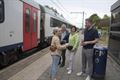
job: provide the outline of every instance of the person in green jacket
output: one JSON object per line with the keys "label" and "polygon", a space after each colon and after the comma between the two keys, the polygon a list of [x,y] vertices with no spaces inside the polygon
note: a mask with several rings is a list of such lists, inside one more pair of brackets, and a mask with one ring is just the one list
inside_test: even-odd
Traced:
{"label": "person in green jacket", "polygon": [[73,70],[73,65],[74,59],[77,49],[79,45],[79,36],[77,32],[77,28],[74,26],[71,27],[71,32],[69,36],[69,43],[70,47],[68,47],[67,51],[67,55],[66,55],[68,63],[68,69],[67,67],[68,72],[66,73],[71,74]]}

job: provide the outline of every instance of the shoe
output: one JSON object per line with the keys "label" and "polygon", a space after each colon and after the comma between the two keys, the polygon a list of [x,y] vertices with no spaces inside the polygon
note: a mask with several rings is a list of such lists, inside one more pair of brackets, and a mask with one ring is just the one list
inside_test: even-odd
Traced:
{"label": "shoe", "polygon": [[91,80],[91,77],[90,76],[86,76],[88,77],[84,80]]}
{"label": "shoe", "polygon": [[66,73],[69,74],[73,73],[72,72],[72,70],[70,70]]}
{"label": "shoe", "polygon": [[53,80],[58,80],[56,78]]}
{"label": "shoe", "polygon": [[70,68],[65,68],[68,70],[70,70]]}
{"label": "shoe", "polygon": [[64,67],[65,65],[64,64],[60,64],[60,67]]}
{"label": "shoe", "polygon": [[57,80],[55,77],[53,80]]}
{"label": "shoe", "polygon": [[82,72],[79,72],[75,75],[80,76],[81,76],[85,73]]}

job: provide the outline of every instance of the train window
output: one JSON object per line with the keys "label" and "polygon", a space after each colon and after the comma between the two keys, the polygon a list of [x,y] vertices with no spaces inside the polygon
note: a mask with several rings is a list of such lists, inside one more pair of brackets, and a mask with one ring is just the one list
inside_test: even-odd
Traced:
{"label": "train window", "polygon": [[0,0],[0,22],[1,24],[4,20],[4,4],[3,0]]}
{"label": "train window", "polygon": [[120,12],[114,12],[116,13],[112,13],[112,21],[111,19],[112,23],[119,23],[120,21]]}
{"label": "train window", "polygon": [[53,27],[53,19],[51,17],[50,22],[50,27]]}
{"label": "train window", "polygon": [[33,22],[34,28],[33,29],[35,33],[37,30],[37,13],[34,13],[33,16],[34,21]]}
{"label": "train window", "polygon": [[26,9],[26,32],[30,32],[30,9],[28,9],[30,8]]}
{"label": "train window", "polygon": [[118,26],[114,26],[113,28],[112,26],[110,30],[113,31],[120,31],[120,27]]}
{"label": "train window", "polygon": [[50,21],[50,26],[53,27],[57,27],[58,25],[58,28],[61,24],[61,21],[57,20],[58,19],[51,18]]}

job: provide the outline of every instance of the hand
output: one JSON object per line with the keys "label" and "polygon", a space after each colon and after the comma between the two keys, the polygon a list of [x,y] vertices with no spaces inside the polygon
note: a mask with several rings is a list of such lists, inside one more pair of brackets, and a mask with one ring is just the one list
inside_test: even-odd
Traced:
{"label": "hand", "polygon": [[66,45],[67,48],[69,45],[69,43],[64,44]]}
{"label": "hand", "polygon": [[84,41],[81,41],[80,45],[83,46],[84,46],[84,43],[83,45]]}
{"label": "hand", "polygon": [[67,49],[71,51],[73,48],[73,46],[69,46],[71,45],[67,46]]}
{"label": "hand", "polygon": [[71,50],[72,52],[76,50],[74,49]]}
{"label": "hand", "polygon": [[82,42],[81,45],[84,46],[88,44],[90,44],[86,41],[84,42]]}
{"label": "hand", "polygon": [[60,44],[65,44],[67,42],[64,40],[60,42],[62,43]]}
{"label": "hand", "polygon": [[78,49],[73,47],[72,50],[73,51],[77,50]]}
{"label": "hand", "polygon": [[72,49],[71,52],[75,52],[74,53],[75,56],[76,52],[75,50],[77,49]]}

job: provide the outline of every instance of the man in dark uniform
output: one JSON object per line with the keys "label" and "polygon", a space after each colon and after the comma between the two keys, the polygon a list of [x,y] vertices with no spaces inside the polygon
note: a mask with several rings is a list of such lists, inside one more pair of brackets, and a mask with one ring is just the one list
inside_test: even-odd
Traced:
{"label": "man in dark uniform", "polygon": [[91,80],[91,78],[93,70],[93,49],[94,45],[98,42],[99,38],[98,32],[94,26],[92,22],[92,20],[88,19],[86,19],[86,27],[84,33],[84,38],[81,43],[81,46],[83,46],[82,51],[82,71],[78,73],[77,72],[77,76],[81,76],[82,74],[86,72],[87,62],[88,64],[88,75],[86,79],[87,80]]}
{"label": "man in dark uniform", "polygon": [[[69,43],[68,42],[69,37],[69,33],[66,29],[66,25],[64,24],[63,24],[61,26],[61,38],[60,36],[61,44]],[[61,62],[60,60],[61,64],[60,62],[60,67],[64,67],[66,58],[65,56],[66,50],[63,50],[61,56]]]}

